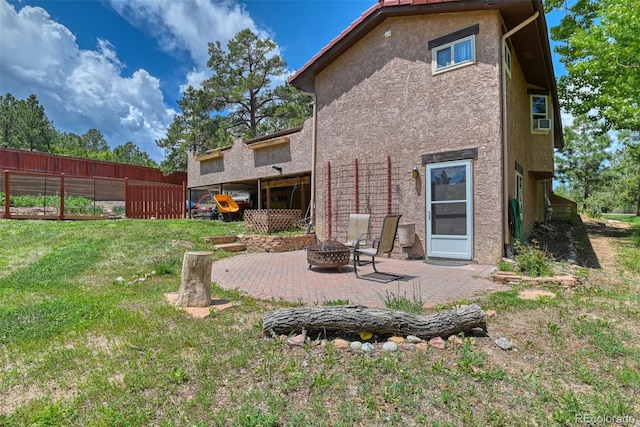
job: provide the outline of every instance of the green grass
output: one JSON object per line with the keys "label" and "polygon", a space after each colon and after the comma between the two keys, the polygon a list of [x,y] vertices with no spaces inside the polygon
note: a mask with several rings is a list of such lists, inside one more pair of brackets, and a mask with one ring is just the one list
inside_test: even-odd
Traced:
{"label": "green grass", "polygon": [[[41,194],[39,195],[10,196],[10,206],[15,207],[35,207],[60,208],[61,197],[57,195],[49,195],[45,196]],[[92,200],[83,197],[65,196],[65,214],[81,214],[102,215],[104,212],[102,206],[96,206]],[[5,194],[0,192],[0,205],[4,205],[5,201]]]}
{"label": "green grass", "polygon": [[[72,222],[0,220],[0,425],[140,426],[300,426],[404,425],[479,426],[573,425],[578,414],[640,417],[640,342],[636,332],[640,309],[640,292],[633,282],[582,272],[586,284],[572,292],[553,289],[558,298],[526,302],[517,298],[518,289],[493,294],[477,300],[485,310],[494,309],[499,315],[488,320],[489,337],[466,338],[445,350],[418,350],[366,355],[337,349],[332,343],[291,348],[283,340],[262,338],[261,321],[265,312],[288,304],[276,301],[258,301],[239,291],[212,286],[213,295],[241,303],[237,307],[215,313],[207,319],[195,319],[165,302],[164,293],[178,290],[182,257],[186,249],[174,241],[191,241],[194,250],[211,250],[201,237],[241,232],[242,223],[177,220],[149,221],[131,220]],[[399,289],[385,300],[405,310],[422,302]],[[510,339],[516,349],[506,352],[496,347],[493,341],[502,335]],[[217,250],[215,258],[232,255]],[[325,301],[329,304],[349,303],[345,301]]]}

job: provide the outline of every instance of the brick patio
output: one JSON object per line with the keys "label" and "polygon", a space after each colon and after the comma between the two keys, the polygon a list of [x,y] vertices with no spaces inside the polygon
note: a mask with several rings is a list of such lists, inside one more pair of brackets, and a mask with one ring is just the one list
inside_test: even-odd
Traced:
{"label": "brick patio", "polygon": [[[283,299],[289,301],[301,301],[306,304],[321,303],[332,300],[347,300],[352,304],[360,304],[370,307],[382,307],[387,292],[413,299],[414,292],[420,294],[426,306],[431,306],[463,299],[469,299],[486,293],[509,289],[487,279],[494,266],[488,265],[470,264],[462,266],[442,266],[428,264],[422,261],[399,260],[382,257],[376,263],[380,271],[407,275],[403,279],[385,284],[356,278],[352,266],[330,269],[308,268],[305,250],[278,253],[247,253],[215,261],[212,270],[212,280],[225,289],[237,288],[259,299]],[[360,274],[364,274],[373,271],[370,265],[359,267]]]}

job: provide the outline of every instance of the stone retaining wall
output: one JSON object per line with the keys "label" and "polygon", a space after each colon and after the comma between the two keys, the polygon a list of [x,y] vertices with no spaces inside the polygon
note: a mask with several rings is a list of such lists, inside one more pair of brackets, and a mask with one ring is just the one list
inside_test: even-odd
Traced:
{"label": "stone retaining wall", "polygon": [[283,252],[291,250],[298,250],[316,243],[316,237],[315,232],[311,234],[282,236],[264,235],[249,235],[239,236],[240,240],[247,246],[247,250],[251,252]]}

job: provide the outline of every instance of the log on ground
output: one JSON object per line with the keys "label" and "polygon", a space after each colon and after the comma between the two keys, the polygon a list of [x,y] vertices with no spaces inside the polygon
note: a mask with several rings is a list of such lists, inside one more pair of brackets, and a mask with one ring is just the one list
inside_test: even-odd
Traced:
{"label": "log on ground", "polygon": [[380,335],[414,335],[424,339],[428,339],[439,336],[445,337],[478,328],[482,328],[486,333],[486,325],[485,314],[477,304],[471,304],[454,309],[441,311],[425,316],[412,314],[396,310],[369,308],[357,305],[289,308],[266,313],[263,319],[263,332],[268,335],[298,333],[304,331],[309,334],[320,332],[334,332],[357,333],[363,331],[368,331]]}

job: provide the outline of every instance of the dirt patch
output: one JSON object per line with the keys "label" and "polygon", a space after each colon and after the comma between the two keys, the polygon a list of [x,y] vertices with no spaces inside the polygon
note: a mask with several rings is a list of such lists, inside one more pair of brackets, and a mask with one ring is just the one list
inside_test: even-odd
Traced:
{"label": "dirt patch", "polygon": [[606,219],[596,219],[579,216],[572,221],[553,222],[549,227],[539,227],[534,230],[531,237],[544,250],[558,262],[569,262],[584,267],[603,270],[610,273],[616,273],[616,253],[613,239],[629,237],[633,231],[633,227],[629,224],[621,221]]}
{"label": "dirt patch", "polygon": [[549,291],[538,289],[525,289],[520,291],[518,296],[522,299],[529,300],[536,300],[541,297],[545,297],[554,298],[556,297],[555,293]]}

